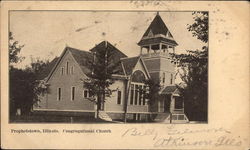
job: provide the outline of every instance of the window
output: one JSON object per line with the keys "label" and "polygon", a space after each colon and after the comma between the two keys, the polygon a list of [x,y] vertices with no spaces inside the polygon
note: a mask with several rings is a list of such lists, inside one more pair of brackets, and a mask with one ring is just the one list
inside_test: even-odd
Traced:
{"label": "window", "polygon": [[134,85],[132,83],[131,87],[130,98],[130,105],[133,105],[133,101],[134,93]]}
{"label": "window", "polygon": [[65,74],[64,73],[64,67],[61,67],[61,75]]}
{"label": "window", "polygon": [[165,82],[165,72],[163,72],[163,80],[162,81],[164,85]]}
{"label": "window", "polygon": [[117,104],[121,104],[121,91],[117,91]]}
{"label": "window", "polygon": [[66,62],[66,73],[69,74],[69,62]]}
{"label": "window", "polygon": [[88,90],[84,90],[83,93],[83,97],[86,98],[88,97]]}
{"label": "window", "polygon": [[171,84],[173,84],[173,74],[171,74],[170,83]]}
{"label": "window", "polygon": [[61,88],[58,88],[57,95],[57,100],[60,101],[61,99]]}
{"label": "window", "polygon": [[143,86],[143,91],[144,91],[142,95],[143,97],[143,105],[147,104],[146,103],[146,95],[145,97],[146,91],[146,86]]}
{"label": "window", "polygon": [[177,97],[173,98],[175,99],[175,109],[183,109],[183,101],[181,97]]}
{"label": "window", "polygon": [[74,67],[72,66],[71,66],[71,73],[72,75],[74,71]]}
{"label": "window", "polygon": [[138,85],[135,85],[135,105],[139,104],[138,103],[139,89]]}
{"label": "window", "polygon": [[71,87],[71,100],[73,101],[75,98],[75,87]]}
{"label": "window", "polygon": [[142,86],[140,84],[139,89],[139,105],[142,105]]}

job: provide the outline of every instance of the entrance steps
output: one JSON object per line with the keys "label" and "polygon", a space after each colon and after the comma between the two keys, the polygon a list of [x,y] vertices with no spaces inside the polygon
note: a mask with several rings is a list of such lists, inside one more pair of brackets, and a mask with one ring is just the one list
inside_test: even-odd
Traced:
{"label": "entrance steps", "polygon": [[169,116],[171,114],[167,113],[158,113],[154,120],[156,122],[162,122],[166,120]]}
{"label": "entrance steps", "polygon": [[102,120],[108,121],[112,121],[112,120],[108,114],[104,111],[99,111],[99,113],[98,118]]}

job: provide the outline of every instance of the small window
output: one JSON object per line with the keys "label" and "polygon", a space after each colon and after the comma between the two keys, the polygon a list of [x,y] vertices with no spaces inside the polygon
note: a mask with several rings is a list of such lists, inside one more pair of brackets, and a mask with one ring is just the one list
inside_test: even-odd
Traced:
{"label": "small window", "polygon": [[143,86],[143,95],[142,93],[143,99],[143,105],[146,105],[146,94],[145,96],[146,92],[146,86]]}
{"label": "small window", "polygon": [[71,74],[75,73],[74,72],[74,68],[75,67],[71,66]]}
{"label": "small window", "polygon": [[84,98],[87,98],[88,96],[88,90],[84,90],[83,95]]}
{"label": "small window", "polygon": [[69,74],[69,62],[66,62],[66,73]]}
{"label": "small window", "polygon": [[117,91],[117,104],[121,104],[121,91]]}
{"label": "small window", "polygon": [[61,88],[58,88],[57,95],[57,100],[60,101],[61,99]]}
{"label": "small window", "polygon": [[132,83],[131,87],[130,96],[130,105],[133,105],[134,91],[134,85]]}
{"label": "small window", "polygon": [[171,74],[170,83],[171,84],[173,84],[173,74]]}
{"label": "small window", "polygon": [[65,74],[64,73],[64,67],[61,67],[61,75]]}
{"label": "small window", "polygon": [[165,72],[163,72],[163,80],[162,81],[164,85],[165,82]]}
{"label": "small window", "polygon": [[139,89],[139,105],[142,105],[142,86],[140,84],[138,91]]}
{"label": "small window", "polygon": [[72,87],[71,90],[71,99],[72,101],[75,100],[75,87]]}
{"label": "small window", "polygon": [[135,85],[135,105],[139,104],[138,103],[139,91],[139,86],[137,85]]}

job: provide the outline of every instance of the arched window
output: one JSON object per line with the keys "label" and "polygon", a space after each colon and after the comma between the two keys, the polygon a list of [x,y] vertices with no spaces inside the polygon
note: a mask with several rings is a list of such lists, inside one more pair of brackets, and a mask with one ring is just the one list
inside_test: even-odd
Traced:
{"label": "arched window", "polygon": [[132,83],[131,82],[130,93],[130,105],[146,105],[146,99],[143,93],[145,93],[142,91],[146,89],[146,87],[144,83],[146,79],[144,73],[142,71],[138,70],[136,70],[132,75],[131,81]]}
{"label": "arched window", "polygon": [[132,78],[131,81],[134,82],[144,83],[145,79],[146,79],[144,73],[142,71],[138,70],[137,70],[132,74]]}

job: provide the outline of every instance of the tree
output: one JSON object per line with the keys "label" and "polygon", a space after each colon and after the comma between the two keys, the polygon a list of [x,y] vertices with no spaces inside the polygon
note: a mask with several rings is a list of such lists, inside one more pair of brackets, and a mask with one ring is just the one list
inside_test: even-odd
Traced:
{"label": "tree", "polygon": [[89,62],[92,69],[92,72],[87,79],[84,80],[84,87],[88,89],[93,100],[96,102],[97,106],[97,116],[99,115],[99,111],[104,109],[104,104],[107,96],[109,98],[112,93],[112,90],[109,88],[111,84],[113,84],[114,81],[112,77],[112,74],[116,73],[115,69],[117,66],[119,62],[114,62],[114,57],[115,51],[112,50],[112,48],[107,46],[108,42],[107,44],[106,42],[105,47],[96,47],[94,51],[92,51],[92,52],[94,56],[94,60]]}
{"label": "tree", "polygon": [[159,92],[161,88],[160,82],[159,80],[155,80],[150,78],[151,79],[149,79],[144,82],[147,88],[143,91],[143,95],[144,94],[146,99],[148,99],[148,101],[149,105],[153,105],[159,98],[160,97]]}
{"label": "tree", "polygon": [[9,60],[11,67],[14,64],[19,62],[23,60],[24,58],[25,57],[18,56],[18,55],[23,47],[25,46],[23,45],[19,45],[19,42],[14,39],[12,32],[9,32]]}
{"label": "tree", "polygon": [[[181,69],[180,77],[185,84],[185,87],[179,87],[181,94],[184,98],[185,104],[185,112],[190,120],[201,121],[207,121],[207,115],[208,107],[207,109],[208,101],[208,75],[207,77],[208,69],[208,47],[204,46],[201,50],[187,50],[187,54],[175,54],[173,55],[176,60],[178,65]],[[208,12],[193,12],[192,15],[194,15],[194,23],[187,26],[188,31],[192,32],[193,36],[202,41],[206,44],[208,41]]]}
{"label": "tree", "polygon": [[47,92],[47,86],[43,80],[38,80],[39,72],[40,74],[41,69],[47,65],[44,61],[39,60],[35,60],[37,61],[32,62],[30,67],[26,67],[25,69],[20,69],[12,67],[10,71],[10,114],[13,115],[16,113],[16,109],[21,109],[22,113],[23,114],[27,115],[28,114],[32,111],[33,105],[36,105],[40,100],[40,96],[46,93]]}
{"label": "tree", "polygon": [[44,68],[49,64],[49,61],[43,61],[39,59],[32,59],[32,62],[30,67],[26,67],[25,69],[19,69],[13,66],[24,59],[25,58],[17,55],[21,52],[21,50],[24,46],[25,45],[20,46],[17,41],[14,40],[12,32],[10,32],[9,35],[9,60],[10,64],[9,77],[9,91],[10,97],[9,95],[10,107],[10,117],[14,115],[15,115],[16,111],[18,108],[22,110],[22,114],[29,114],[32,109],[34,104],[36,104],[39,100],[39,96],[44,94],[47,90],[47,85],[46,87],[45,82],[37,80],[40,72]]}

